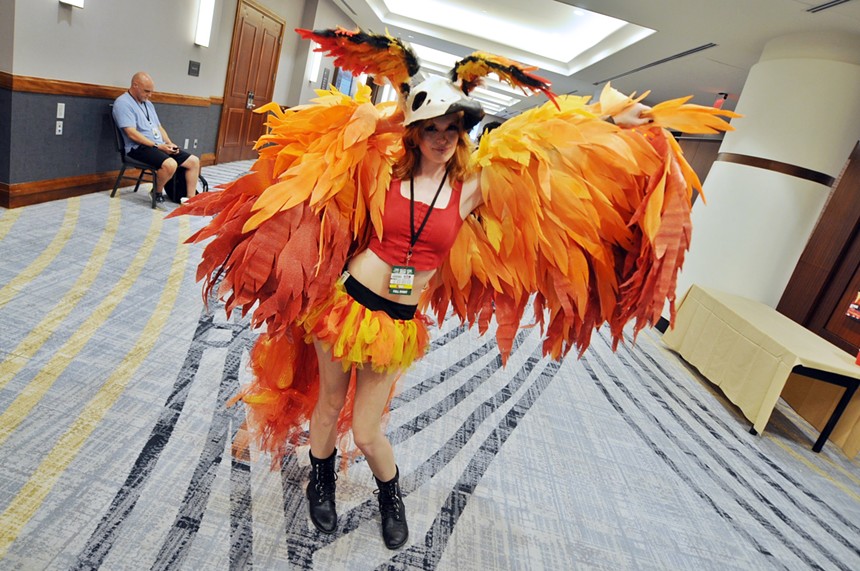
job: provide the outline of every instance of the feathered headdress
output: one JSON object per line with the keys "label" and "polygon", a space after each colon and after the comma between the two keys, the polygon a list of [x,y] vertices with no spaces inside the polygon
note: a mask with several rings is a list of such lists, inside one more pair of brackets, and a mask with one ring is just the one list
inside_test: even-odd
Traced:
{"label": "feathered headdress", "polygon": [[[406,124],[460,110],[464,111],[467,125],[476,123],[481,117],[480,105],[468,95],[489,73],[494,73],[503,81],[528,93],[542,92],[555,103],[555,95],[551,90],[549,81],[532,73],[537,67],[523,65],[506,58],[482,52],[476,52],[457,62],[450,74],[450,89],[440,84],[438,80],[428,83],[429,79],[412,88],[409,81],[419,72],[419,62],[411,48],[399,39],[391,36],[370,34],[360,30],[350,31],[339,27],[332,30],[296,30],[303,38],[315,41],[321,46],[315,50],[335,58],[336,66],[354,73],[366,73],[386,80],[398,89],[406,115]],[[447,105],[431,98],[435,95],[444,100]]]}
{"label": "feathered headdress", "polygon": [[551,83],[546,79],[531,73],[538,68],[533,66],[525,66],[507,58],[482,52],[474,52],[474,53],[457,62],[451,72],[451,80],[459,83],[464,93],[468,94],[481,83],[482,79],[491,73],[495,73],[499,78],[514,87],[533,92],[543,92],[551,101],[556,102],[555,94],[550,89]]}
{"label": "feathered headdress", "polygon": [[359,30],[351,31],[338,26],[334,29],[318,30],[295,29],[301,37],[317,42],[321,46],[315,50],[334,58],[336,66],[354,73],[365,73],[388,80],[405,98],[410,88],[410,80],[419,70],[419,63],[413,51],[399,39],[388,35],[369,34]]}

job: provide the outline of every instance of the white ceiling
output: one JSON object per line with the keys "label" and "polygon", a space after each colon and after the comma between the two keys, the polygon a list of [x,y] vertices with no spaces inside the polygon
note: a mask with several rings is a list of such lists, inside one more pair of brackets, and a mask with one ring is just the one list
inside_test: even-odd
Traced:
{"label": "white ceiling", "polygon": [[[819,31],[847,32],[860,35],[860,0],[851,0],[811,14],[807,9],[831,3],[827,0],[335,0],[333,1],[363,29],[379,33],[386,31],[411,43],[463,57],[479,49],[541,67],[538,73],[551,80],[555,93],[593,94],[610,78],[613,86],[625,92],[650,90],[649,103],[692,94],[694,103],[710,106],[721,91],[730,94],[724,108],[733,109],[751,66],[757,62],[768,40],[791,33]],[[593,32],[597,25],[590,22],[586,31],[571,31],[574,7],[631,23],[595,33],[604,42],[582,53],[565,52],[576,40],[563,35],[570,32],[577,38]],[[498,115],[506,116],[544,101],[540,95],[514,105]],[[538,47],[521,45],[532,36],[538,38]],[[815,86],[799,85],[798,91],[814,92]],[[559,49],[544,49],[556,41]],[[417,9],[429,10],[423,16]]]}

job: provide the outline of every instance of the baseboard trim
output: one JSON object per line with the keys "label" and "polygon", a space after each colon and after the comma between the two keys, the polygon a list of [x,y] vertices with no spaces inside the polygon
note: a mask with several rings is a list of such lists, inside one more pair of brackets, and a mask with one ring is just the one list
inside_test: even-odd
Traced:
{"label": "baseboard trim", "polygon": [[0,188],[0,205],[8,209],[15,208],[97,192],[112,188],[117,176],[118,170],[111,173],[106,173],[14,184],[3,184]]}
{"label": "baseboard trim", "polygon": [[[0,183],[0,206],[9,209],[78,196],[112,189],[119,171],[115,170],[109,172],[12,184]],[[215,164],[215,153],[206,153],[200,156],[201,165],[206,166]],[[129,170],[128,175],[133,176],[137,172]]]}
{"label": "baseboard trim", "polygon": [[[125,92],[127,88],[61,80],[15,75],[0,71],[0,87],[17,92],[24,92],[55,95],[80,96],[113,100]],[[170,93],[157,92],[152,95],[152,102],[161,103],[203,107],[207,107],[219,100],[223,101],[223,97],[203,97]]]}

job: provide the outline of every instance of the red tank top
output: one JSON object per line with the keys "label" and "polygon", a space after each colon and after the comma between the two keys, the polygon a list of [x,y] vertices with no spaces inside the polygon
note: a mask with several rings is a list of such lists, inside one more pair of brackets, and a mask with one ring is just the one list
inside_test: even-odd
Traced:
{"label": "red tank top", "polygon": [[[451,195],[445,208],[434,207],[423,230],[414,246],[409,264],[417,270],[430,270],[438,268],[452,247],[463,221],[459,211],[462,182],[453,182]],[[410,222],[410,199],[401,194],[401,180],[393,180],[386,194],[383,222],[382,241],[373,233],[368,248],[389,265],[406,265],[406,258],[411,239]],[[425,217],[429,208],[428,204],[415,201],[414,206],[414,222],[416,231]]]}

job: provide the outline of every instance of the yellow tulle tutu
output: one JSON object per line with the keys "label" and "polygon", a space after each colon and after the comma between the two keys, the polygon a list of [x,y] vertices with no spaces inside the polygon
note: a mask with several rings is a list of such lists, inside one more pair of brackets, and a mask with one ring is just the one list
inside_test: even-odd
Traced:
{"label": "yellow tulle tutu", "polygon": [[[241,400],[246,404],[248,428],[260,449],[271,454],[276,465],[292,447],[304,443],[306,427],[319,397],[319,368],[313,341],[318,339],[343,365],[344,371],[351,371],[347,400],[338,422],[338,444],[346,458],[352,448],[350,436],[357,369],[368,366],[377,372],[401,373],[426,352],[429,342],[428,319],[418,312],[413,320],[395,320],[383,312],[368,310],[346,293],[339,281],[330,299],[312,309],[285,333],[273,336],[263,332],[256,342],[249,357],[254,379],[230,402]],[[393,382],[389,403],[397,384]]]}

